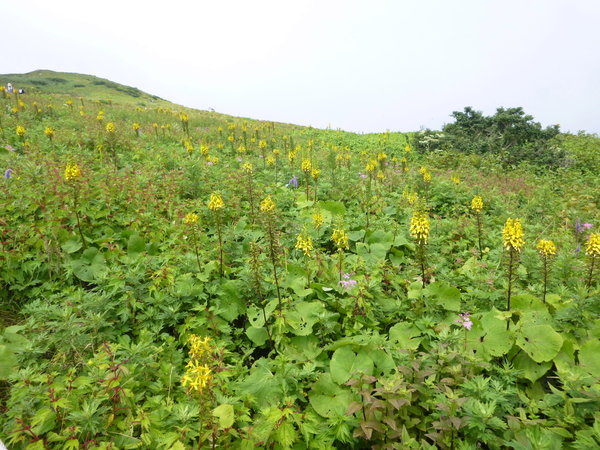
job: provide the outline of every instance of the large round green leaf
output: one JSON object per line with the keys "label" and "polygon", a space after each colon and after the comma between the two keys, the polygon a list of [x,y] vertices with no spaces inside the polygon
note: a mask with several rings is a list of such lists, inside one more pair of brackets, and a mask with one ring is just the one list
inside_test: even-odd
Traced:
{"label": "large round green leaf", "polygon": [[316,412],[323,417],[334,417],[345,416],[353,397],[352,393],[348,390],[344,389],[333,382],[330,373],[323,373],[308,394],[309,402]]}
{"label": "large round green leaf", "polygon": [[374,366],[373,360],[368,356],[367,352],[362,348],[357,354],[352,350],[351,346],[344,346],[337,349],[333,355],[330,363],[331,377],[333,381],[341,385],[347,382],[351,377],[356,376],[361,373],[372,375]]}
{"label": "large round green leaf", "polygon": [[516,344],[526,352],[534,361],[539,363],[543,362],[550,361],[558,354],[562,346],[563,342],[562,336],[553,329],[550,325],[545,324],[541,325],[525,326],[518,331],[516,335]]}

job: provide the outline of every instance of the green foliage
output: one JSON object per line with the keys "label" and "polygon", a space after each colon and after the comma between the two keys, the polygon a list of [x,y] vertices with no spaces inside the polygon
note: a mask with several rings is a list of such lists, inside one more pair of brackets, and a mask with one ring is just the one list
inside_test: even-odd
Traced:
{"label": "green foliage", "polygon": [[[4,212],[0,221],[0,433],[10,448],[154,449],[217,448],[327,449],[404,448],[414,449],[595,448],[599,445],[600,309],[598,283],[586,284],[591,262],[585,251],[588,234],[598,226],[600,187],[594,173],[596,136],[559,134],[557,127],[543,130],[519,108],[501,109],[489,119],[469,108],[442,132],[356,134],[224,116],[214,112],[188,110],[109,81],[83,75],[39,71],[21,76],[0,76],[0,82],[34,87],[27,95],[0,97],[0,165],[14,171],[0,183]],[[514,266],[512,309],[506,312],[508,253],[503,249],[502,228],[508,217],[522,218],[526,243]],[[410,233],[410,220],[416,207],[427,213],[430,223],[429,240],[419,244]],[[558,248],[545,280],[535,241],[551,238]],[[212,192],[220,192],[224,205],[217,218],[207,205]],[[65,164],[78,164],[81,176],[65,180]],[[301,169],[303,159],[322,170],[315,178]],[[470,203],[475,194],[483,198],[484,209],[476,216]],[[348,247],[333,240],[334,229],[348,234]],[[297,245],[299,233],[312,244],[304,250]],[[260,210],[267,195],[273,200],[273,209]],[[26,129],[24,138],[15,133],[18,125]],[[420,168],[432,177],[425,183]]]}

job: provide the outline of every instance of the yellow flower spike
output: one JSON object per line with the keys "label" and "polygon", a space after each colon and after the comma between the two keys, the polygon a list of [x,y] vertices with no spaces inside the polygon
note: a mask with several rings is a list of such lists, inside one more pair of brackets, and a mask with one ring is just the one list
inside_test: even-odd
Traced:
{"label": "yellow flower spike", "polygon": [[115,133],[115,126],[113,122],[108,122],[106,126],[106,132],[111,133]]}
{"label": "yellow flower spike", "polygon": [[50,139],[52,139],[53,138],[55,133],[52,127],[46,127],[44,134]]}
{"label": "yellow flower spike", "polygon": [[475,195],[471,202],[471,208],[474,212],[478,214],[482,212],[484,206],[483,204],[482,197],[478,195]]}
{"label": "yellow flower spike", "polygon": [[81,177],[81,174],[80,169],[77,164],[70,164],[70,163],[66,165],[64,176],[66,181],[73,181]]}
{"label": "yellow flower spike", "polygon": [[253,172],[253,166],[250,162],[246,162],[242,167],[243,170],[247,173],[252,174]]}
{"label": "yellow flower spike", "polygon": [[297,236],[297,242],[295,246],[296,249],[302,250],[305,256],[310,256],[311,249],[312,251],[313,249],[313,245],[311,237],[305,234],[307,233],[303,232]]}
{"label": "yellow flower spike", "polygon": [[324,222],[324,218],[322,213],[319,210],[312,215],[312,223],[314,228],[316,229],[320,229]]}
{"label": "yellow flower spike", "polygon": [[313,168],[311,171],[311,177],[316,180],[317,179],[319,178],[321,172],[320,169],[316,168]]}
{"label": "yellow flower spike", "polygon": [[366,172],[368,172],[369,173],[374,171],[377,165],[377,162],[373,160],[372,160],[368,162],[365,168]]}
{"label": "yellow flower spike", "polygon": [[275,164],[275,160],[273,156],[268,156],[267,159],[267,165],[273,165]]}
{"label": "yellow flower spike", "polygon": [[451,179],[456,185],[460,184],[461,181],[459,177],[455,175],[454,174],[451,178]]}
{"label": "yellow flower spike", "polygon": [[335,229],[333,230],[332,239],[340,252],[343,249],[349,249],[349,239],[348,234],[345,230],[341,229]]}
{"label": "yellow flower spike", "polygon": [[430,232],[430,223],[428,217],[426,213],[422,211],[416,211],[411,218],[410,227],[410,235],[414,238],[419,242],[427,243]]}
{"label": "yellow flower spike", "polygon": [[538,243],[537,247],[538,251],[542,257],[549,258],[550,258],[556,255],[556,248],[554,242],[550,240],[541,239]]}
{"label": "yellow flower spike", "polygon": [[423,175],[423,181],[427,183],[429,183],[430,182],[432,177],[430,172],[425,172]]}
{"label": "yellow flower spike", "polygon": [[212,193],[209,201],[208,208],[212,211],[217,211],[221,209],[225,206],[222,198],[220,194],[218,193]]}
{"label": "yellow flower spike", "polygon": [[407,152],[408,154],[411,150],[411,148],[409,144],[408,143],[405,147],[406,154]]}
{"label": "yellow flower spike", "polygon": [[308,174],[311,171],[312,167],[311,161],[308,159],[303,159],[302,161],[301,170],[304,172]]}
{"label": "yellow flower spike", "polygon": [[134,123],[133,126],[134,131],[138,131],[140,128],[140,124],[138,123]]}
{"label": "yellow flower spike", "polygon": [[197,214],[193,213],[188,213],[184,219],[184,224],[188,225],[197,223],[199,219],[199,217]]}
{"label": "yellow flower spike", "polygon": [[502,233],[503,245],[506,250],[514,250],[520,252],[525,244],[524,237],[524,232],[521,223],[519,219],[508,218]]}
{"label": "yellow flower spike", "polygon": [[600,256],[600,233],[592,233],[589,238],[586,245],[586,255],[590,256],[594,258]]}
{"label": "yellow flower spike", "polygon": [[23,139],[25,137],[26,131],[24,127],[19,125],[19,126],[16,127],[16,135],[21,139]]}
{"label": "yellow flower spike", "polygon": [[270,212],[274,211],[275,207],[275,204],[271,198],[270,194],[269,196],[264,199],[260,204],[260,210],[263,212]]}

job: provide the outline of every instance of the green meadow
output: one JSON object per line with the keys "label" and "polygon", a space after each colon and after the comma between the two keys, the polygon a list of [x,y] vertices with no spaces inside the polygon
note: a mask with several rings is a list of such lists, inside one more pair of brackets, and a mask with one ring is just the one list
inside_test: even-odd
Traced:
{"label": "green meadow", "polygon": [[[562,133],[559,124],[544,128],[519,107],[500,108],[490,117],[470,107],[455,112],[442,130],[361,134],[243,118],[183,107],[130,87],[88,75],[40,71],[0,76],[0,163],[0,438],[9,449],[145,449],[168,450],[201,449],[600,449],[600,137],[585,133]],[[26,93],[5,91],[9,82]]]}

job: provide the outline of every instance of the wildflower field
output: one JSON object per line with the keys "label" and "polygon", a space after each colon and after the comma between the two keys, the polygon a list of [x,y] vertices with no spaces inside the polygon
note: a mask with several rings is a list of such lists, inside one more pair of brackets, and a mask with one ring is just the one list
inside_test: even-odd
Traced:
{"label": "wildflower field", "polygon": [[[446,131],[388,132],[364,135],[234,117],[181,107],[121,86],[118,99],[86,97],[83,90],[66,92],[65,83],[39,78],[22,96],[0,88],[0,152],[2,212],[0,222],[0,437],[9,449],[399,449],[600,449],[600,180],[600,140],[596,135],[559,133],[558,126],[519,147],[510,144],[491,151],[455,130],[474,113],[468,107]],[[495,128],[504,140],[512,128]],[[521,111],[501,110],[519,119]]]}

